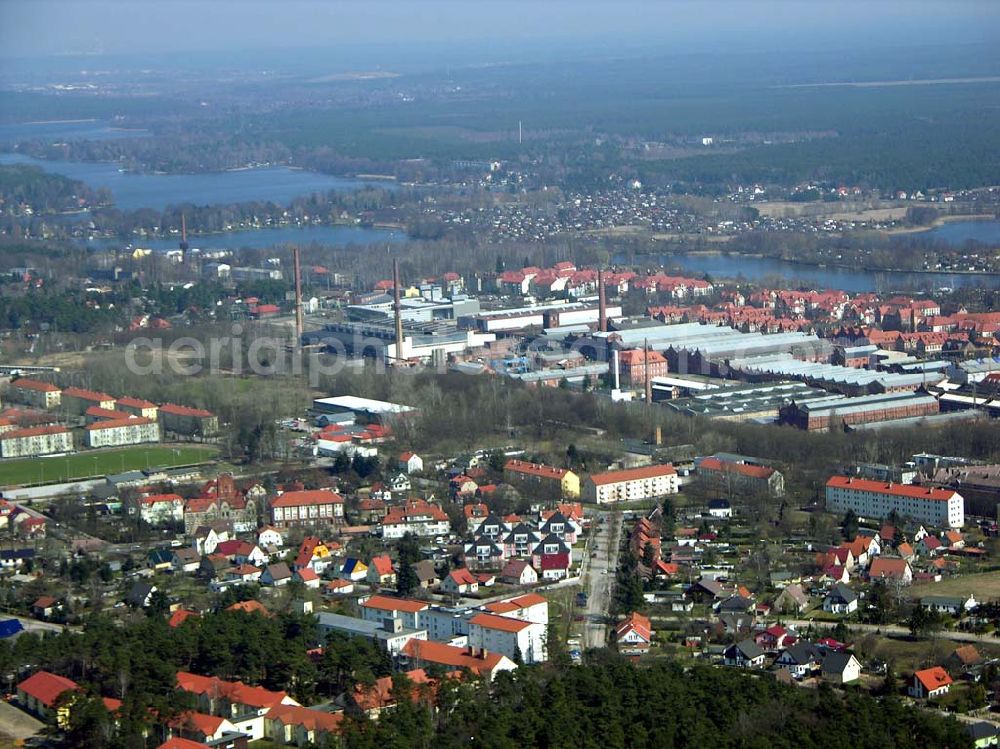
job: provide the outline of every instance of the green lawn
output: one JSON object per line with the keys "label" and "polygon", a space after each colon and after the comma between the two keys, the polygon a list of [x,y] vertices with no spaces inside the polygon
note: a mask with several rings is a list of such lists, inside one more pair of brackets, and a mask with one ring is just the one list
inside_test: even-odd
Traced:
{"label": "green lawn", "polygon": [[48,457],[0,461],[0,486],[12,486],[76,480],[138,469],[171,467],[202,463],[212,460],[219,451],[213,446],[191,446],[171,447],[150,445],[118,449],[86,451],[61,457]]}

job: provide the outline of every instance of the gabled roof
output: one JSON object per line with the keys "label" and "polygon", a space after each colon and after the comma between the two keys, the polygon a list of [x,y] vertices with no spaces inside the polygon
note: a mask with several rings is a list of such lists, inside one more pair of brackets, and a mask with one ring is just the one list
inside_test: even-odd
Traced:
{"label": "gabled roof", "polygon": [[326,504],[343,504],[344,500],[339,494],[327,489],[319,490],[287,491],[270,502],[272,507],[293,507]]}
{"label": "gabled roof", "polygon": [[265,720],[274,720],[286,725],[297,725],[312,731],[336,732],[345,718],[342,712],[333,713],[325,712],[295,705],[278,704],[272,707],[265,715]]}
{"label": "gabled roof", "polygon": [[17,689],[24,692],[46,707],[51,708],[62,694],[68,691],[73,691],[79,688],[77,683],[67,678],[43,670],[37,672],[17,685]]}
{"label": "gabled roof", "polygon": [[945,670],[945,669],[939,666],[929,668],[918,671],[913,674],[913,678],[921,684],[926,692],[930,692],[953,683],[952,679]]}
{"label": "gabled roof", "polygon": [[620,639],[628,633],[633,631],[641,637],[644,641],[649,642],[652,636],[651,623],[648,618],[637,612],[631,612],[626,619],[616,625],[615,631],[616,635],[616,639]]}
{"label": "gabled roof", "polygon": [[676,475],[676,471],[671,464],[663,464],[595,474],[591,474],[590,479],[593,484],[598,486],[622,482],[649,479],[663,476]]}

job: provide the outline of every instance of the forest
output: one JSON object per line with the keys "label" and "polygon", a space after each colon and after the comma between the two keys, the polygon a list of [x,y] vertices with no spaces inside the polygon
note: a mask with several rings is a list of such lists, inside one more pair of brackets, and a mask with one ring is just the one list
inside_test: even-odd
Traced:
{"label": "forest", "polygon": [[[858,692],[838,693],[825,684],[812,691],[779,684],[768,675],[660,660],[637,667],[607,650],[588,651],[584,666],[556,663],[499,674],[491,687],[467,675],[440,684],[433,707],[405,700],[376,723],[349,717],[340,740],[332,745],[350,749],[408,749],[480,746],[490,749],[550,748],[555,749],[653,749],[693,747],[791,748],[863,746],[924,747],[970,747],[960,723],[908,706],[891,697],[878,700]],[[370,642],[333,635],[317,659],[305,652],[319,640],[314,617],[279,613],[274,616],[225,611],[189,618],[175,630],[166,625],[166,600],[160,594],[145,611],[134,611],[122,625],[100,614],[89,619],[82,631],[45,636],[25,634],[12,643],[0,641],[0,666],[4,673],[23,673],[29,663],[67,676],[84,685],[87,696],[71,705],[68,746],[81,749],[130,749],[143,746],[142,732],[156,716],[168,717],[191,707],[190,698],[174,689],[176,671],[185,670],[286,690],[307,706],[336,696],[356,683],[368,683],[391,672],[389,660]],[[113,696],[124,702],[116,728],[100,703],[99,696]]]}

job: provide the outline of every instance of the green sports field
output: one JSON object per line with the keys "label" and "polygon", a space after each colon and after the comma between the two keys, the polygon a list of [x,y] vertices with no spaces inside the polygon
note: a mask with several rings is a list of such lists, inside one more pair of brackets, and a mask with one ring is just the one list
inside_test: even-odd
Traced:
{"label": "green sports field", "polygon": [[217,448],[210,446],[184,446],[172,447],[156,445],[106,450],[85,451],[64,456],[8,460],[0,461],[0,487],[69,481],[113,474],[135,469],[164,468],[204,463],[215,458],[218,452]]}

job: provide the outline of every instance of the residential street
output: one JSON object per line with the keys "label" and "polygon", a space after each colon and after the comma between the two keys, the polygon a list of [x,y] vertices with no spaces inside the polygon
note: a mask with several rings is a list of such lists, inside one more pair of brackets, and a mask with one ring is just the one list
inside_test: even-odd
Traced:
{"label": "residential street", "polygon": [[615,574],[618,562],[618,548],[623,519],[621,513],[611,513],[603,512],[598,514],[599,527],[590,550],[597,555],[589,560],[586,576],[588,599],[585,615],[586,619],[583,636],[584,648],[601,647],[606,644],[606,629]]}

